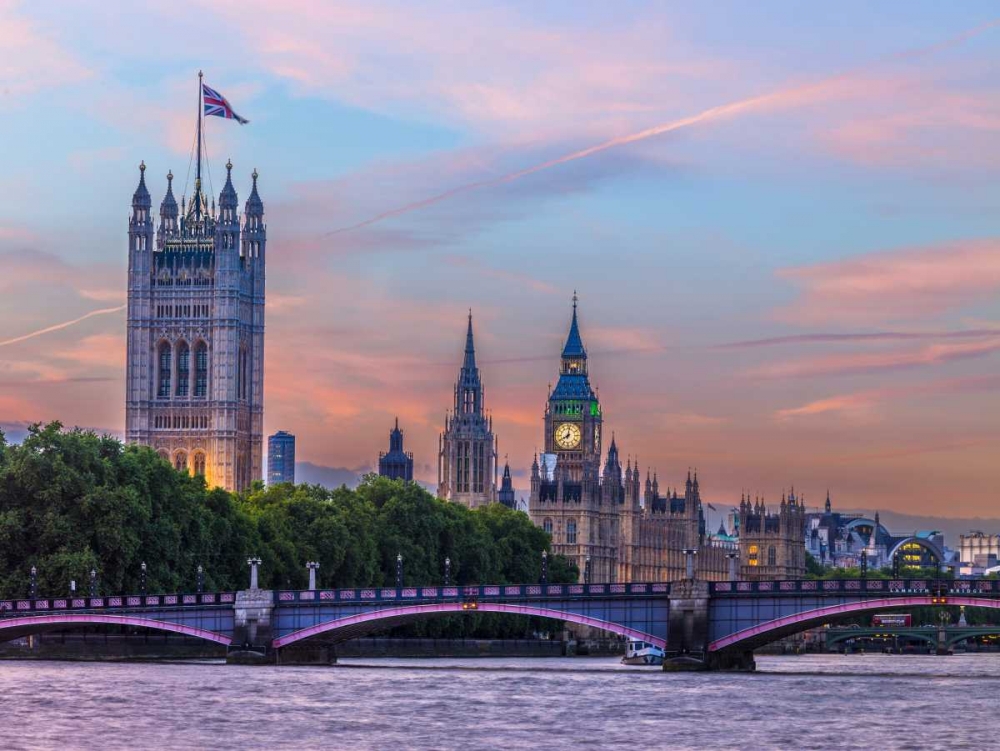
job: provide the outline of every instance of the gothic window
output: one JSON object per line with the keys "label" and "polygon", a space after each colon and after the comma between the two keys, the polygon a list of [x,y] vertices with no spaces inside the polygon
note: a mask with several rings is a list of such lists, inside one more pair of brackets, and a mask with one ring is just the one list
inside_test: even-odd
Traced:
{"label": "gothic window", "polygon": [[248,352],[244,345],[240,350],[238,364],[237,384],[238,398],[245,400],[248,398]]}
{"label": "gothic window", "polygon": [[208,367],[208,361],[207,344],[203,341],[199,341],[195,346],[195,375],[194,396],[201,398],[205,397],[207,393]]}
{"label": "gothic window", "polygon": [[159,345],[158,352],[158,389],[157,393],[158,397],[165,398],[170,396],[171,392],[171,362],[172,358],[170,344],[164,341]]}
{"label": "gothic window", "polygon": [[457,492],[462,493],[469,492],[470,486],[470,446],[468,441],[461,441],[458,443],[457,470]]}
{"label": "gothic window", "polygon": [[175,455],[174,462],[174,466],[176,470],[181,471],[187,471],[187,455],[185,451],[180,451]]}
{"label": "gothic window", "polygon": [[206,460],[205,455],[202,453],[196,453],[193,458],[193,467],[195,475],[205,476]]}
{"label": "gothic window", "polygon": [[176,393],[178,397],[187,397],[189,394],[190,370],[190,350],[189,346],[186,342],[182,341],[178,344],[177,351],[177,380]]}
{"label": "gothic window", "polygon": [[473,493],[484,493],[484,483],[485,447],[483,442],[478,442],[475,446],[474,473],[474,481]]}
{"label": "gothic window", "polygon": [[758,554],[759,550],[758,545],[754,544],[748,546],[748,564],[751,566],[758,566]]}
{"label": "gothic window", "polygon": [[567,544],[576,544],[577,540],[577,524],[575,519],[572,519],[567,522],[566,529],[566,540]]}
{"label": "gothic window", "polygon": [[774,546],[770,546],[768,549],[768,566],[772,567],[776,566],[776,551]]}
{"label": "gothic window", "polygon": [[543,521],[543,531],[548,534],[551,535],[553,531],[553,524],[551,518],[545,518]]}

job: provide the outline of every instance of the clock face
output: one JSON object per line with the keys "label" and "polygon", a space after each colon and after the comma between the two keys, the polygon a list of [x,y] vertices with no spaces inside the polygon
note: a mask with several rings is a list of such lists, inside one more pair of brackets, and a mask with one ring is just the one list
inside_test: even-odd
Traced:
{"label": "clock face", "polygon": [[580,426],[574,423],[561,423],[555,428],[554,435],[555,442],[558,447],[564,449],[571,449],[575,448],[580,444],[582,436]]}

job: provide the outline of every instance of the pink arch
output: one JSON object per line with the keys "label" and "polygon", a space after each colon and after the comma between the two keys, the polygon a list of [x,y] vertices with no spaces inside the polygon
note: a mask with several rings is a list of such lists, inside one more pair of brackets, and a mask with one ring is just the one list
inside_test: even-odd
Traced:
{"label": "pink arch", "polygon": [[[899,597],[864,600],[805,611],[762,623],[716,640],[709,644],[709,651],[718,651],[765,634],[802,624],[802,630],[817,622],[821,623],[826,619],[858,612],[880,609],[893,609],[905,607],[933,605],[932,595],[920,596]],[[948,595],[947,604],[974,607],[1000,608],[1000,600],[986,598]]]}
{"label": "pink arch", "polygon": [[83,625],[108,624],[148,628],[171,632],[204,639],[228,646],[232,642],[230,637],[212,631],[170,622],[132,616],[95,614],[51,614],[0,619],[0,640],[4,631],[9,631],[58,626],[79,624]]}
{"label": "pink arch", "polygon": [[397,607],[366,612],[314,625],[275,639],[272,646],[280,648],[310,637],[363,624],[373,624],[385,620],[406,620],[412,618],[442,614],[468,612],[484,612],[514,614],[543,617],[586,625],[653,644],[662,648],[666,646],[665,639],[615,623],[578,614],[525,605],[479,602],[474,610],[466,610],[461,602],[448,602]]}

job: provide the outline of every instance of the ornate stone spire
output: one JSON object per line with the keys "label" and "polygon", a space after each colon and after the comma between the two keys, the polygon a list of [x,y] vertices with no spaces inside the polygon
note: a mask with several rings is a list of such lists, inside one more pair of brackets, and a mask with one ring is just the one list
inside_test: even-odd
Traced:
{"label": "ornate stone spire", "polygon": [[147,209],[151,208],[151,198],[144,179],[144,175],[146,167],[143,160],[139,165],[140,175],[140,179],[133,196],[132,203],[133,209]]}
{"label": "ornate stone spire", "polygon": [[238,200],[236,192],[232,182],[231,175],[233,165],[231,161],[227,161],[226,167],[227,171],[227,175],[226,182],[221,192],[219,200],[219,208],[224,211],[227,209],[236,209],[238,205]]}

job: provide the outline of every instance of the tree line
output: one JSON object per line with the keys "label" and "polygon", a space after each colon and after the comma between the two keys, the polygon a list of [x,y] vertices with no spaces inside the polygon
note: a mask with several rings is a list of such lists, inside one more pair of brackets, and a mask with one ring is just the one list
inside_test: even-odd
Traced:
{"label": "tree line", "polygon": [[[308,582],[307,561],[319,561],[318,586],[328,588],[395,585],[397,556],[402,555],[404,584],[443,584],[446,558],[450,559],[450,581],[457,584],[536,582],[541,578],[542,552],[549,550],[550,538],[522,513],[494,504],[473,510],[437,499],[418,485],[368,475],[357,489],[285,484],[265,488],[260,482],[241,494],[207,488],[203,478],[177,471],[153,450],[55,423],[32,426],[22,444],[8,444],[0,431],[0,598],[27,597],[32,566],[36,567],[40,595],[66,595],[73,579],[80,593],[88,591],[91,570],[96,570],[100,594],[139,592],[141,564],[146,563],[146,589],[150,592],[194,592],[201,565],[206,591],[244,589],[248,584],[247,557],[261,557],[260,585],[265,588],[305,588]],[[563,557],[548,555],[547,577],[552,582],[576,581],[577,571]]]}

